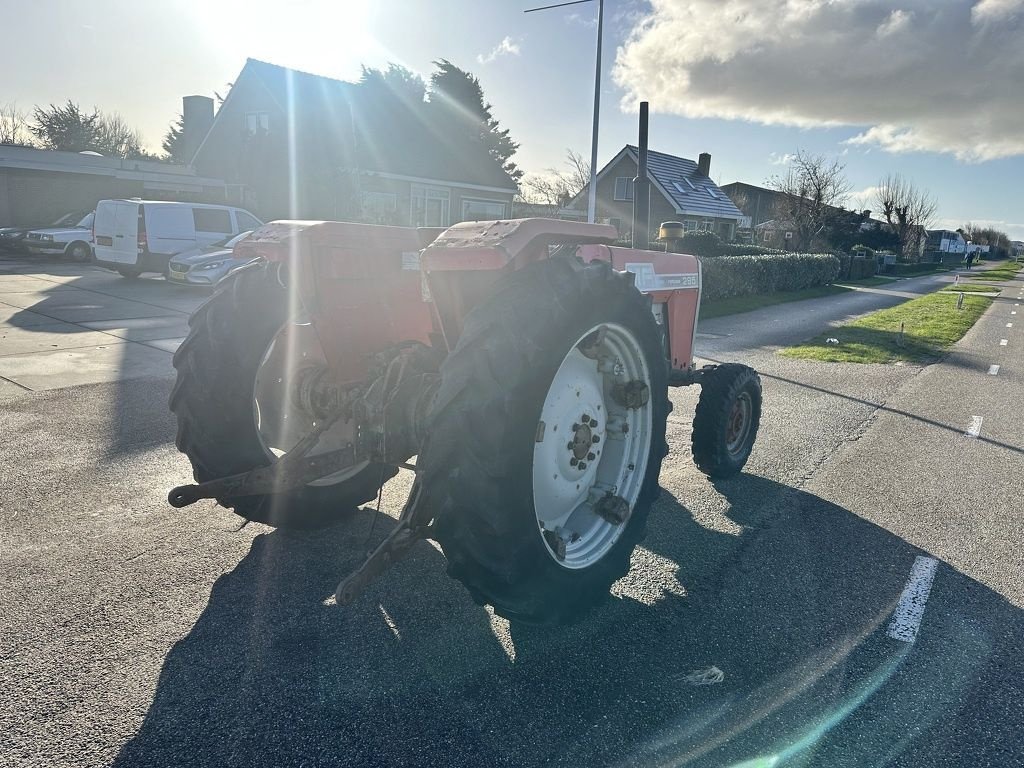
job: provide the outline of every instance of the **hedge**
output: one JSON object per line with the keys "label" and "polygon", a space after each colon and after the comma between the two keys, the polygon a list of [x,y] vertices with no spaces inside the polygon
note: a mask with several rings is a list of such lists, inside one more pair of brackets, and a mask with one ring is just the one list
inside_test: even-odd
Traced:
{"label": "hedge", "polygon": [[856,280],[868,278],[874,276],[877,272],[877,260],[874,255],[874,251],[870,249],[865,249],[869,251],[869,255],[861,259],[845,253],[838,255],[841,264],[839,276],[842,279]]}
{"label": "hedge", "polygon": [[716,233],[709,231],[693,231],[685,234],[680,242],[679,252],[700,256],[706,258],[710,257],[731,256],[783,254],[787,251],[762,247],[751,244],[723,243],[721,239]]}
{"label": "hedge", "polygon": [[840,259],[830,254],[803,254],[788,253],[751,256],[735,256],[728,258],[703,259],[703,299],[713,300],[740,296],[798,290],[830,284],[837,279],[840,269]]}

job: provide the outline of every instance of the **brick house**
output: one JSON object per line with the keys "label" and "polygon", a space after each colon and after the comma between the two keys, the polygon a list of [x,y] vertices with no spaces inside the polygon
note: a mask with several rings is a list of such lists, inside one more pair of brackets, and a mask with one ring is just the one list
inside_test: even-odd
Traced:
{"label": "brick house", "polygon": [[[648,170],[651,183],[650,220],[652,233],[656,233],[659,224],[664,221],[681,221],[686,231],[707,230],[714,231],[726,241],[733,240],[737,227],[744,222],[744,215],[709,177],[711,156],[702,152],[697,161],[653,151],[648,152]],[[633,204],[633,181],[638,171],[638,147],[627,144],[597,175],[597,219],[607,219],[618,228],[622,238],[631,236]],[[568,204],[571,209],[586,211],[588,199],[587,187]]]}
{"label": "brick house", "polygon": [[331,219],[420,226],[444,226],[467,219],[497,219],[509,217],[516,184],[481,147],[453,145],[421,122],[415,110],[397,104],[371,103],[358,85],[297,71],[249,58],[214,116],[213,100],[193,95],[184,99],[184,140],[187,148],[195,147],[192,163],[201,173],[225,179],[231,199],[268,219],[281,218]]}

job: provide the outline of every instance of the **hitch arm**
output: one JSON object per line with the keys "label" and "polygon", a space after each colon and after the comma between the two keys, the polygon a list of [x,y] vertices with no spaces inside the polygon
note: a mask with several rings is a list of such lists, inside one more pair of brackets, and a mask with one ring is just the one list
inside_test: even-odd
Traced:
{"label": "hitch arm", "polygon": [[168,495],[168,501],[172,507],[181,508],[205,498],[223,498],[264,494],[290,490],[339,471],[356,463],[355,448],[350,445],[344,448],[307,457],[298,454],[293,460],[288,453],[277,462],[245,472],[196,484],[184,485],[173,488]]}

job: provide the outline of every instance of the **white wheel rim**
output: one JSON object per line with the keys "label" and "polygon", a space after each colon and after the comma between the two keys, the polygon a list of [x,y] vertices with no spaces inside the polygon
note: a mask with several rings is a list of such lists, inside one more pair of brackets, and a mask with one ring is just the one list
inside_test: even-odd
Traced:
{"label": "white wheel rim", "polygon": [[[533,460],[533,502],[541,539],[553,559],[567,569],[581,569],[596,563],[616,544],[629,522],[613,523],[596,513],[596,503],[609,494],[625,500],[631,514],[641,492],[651,448],[653,398],[649,366],[637,338],[622,325],[604,324],[592,328],[580,337],[562,361],[547,391],[537,429]],[[643,405],[629,409],[611,396],[615,385],[636,381],[643,382],[649,395]],[[581,352],[581,341],[600,338],[600,343]],[[589,436],[592,446],[582,460],[586,467],[581,469],[579,458]]]}
{"label": "white wheel rim", "polygon": [[[313,326],[305,320],[288,324],[277,334],[264,354],[256,373],[253,395],[253,414],[255,427],[262,447],[268,458],[275,461],[288,452],[318,424],[314,416],[298,407],[293,394],[298,372],[305,367],[327,365]],[[313,456],[343,448],[355,440],[354,427],[351,421],[340,419],[323,434],[307,455]],[[349,479],[368,466],[369,462],[365,461],[311,482],[309,486],[330,486]]]}

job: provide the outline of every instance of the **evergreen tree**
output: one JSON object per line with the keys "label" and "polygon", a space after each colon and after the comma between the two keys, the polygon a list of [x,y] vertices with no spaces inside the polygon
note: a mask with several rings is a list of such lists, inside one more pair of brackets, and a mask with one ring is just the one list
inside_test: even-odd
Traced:
{"label": "evergreen tree", "polygon": [[184,145],[183,140],[184,124],[183,115],[179,114],[176,120],[171,123],[161,145],[164,152],[164,158],[169,162],[186,164],[190,159],[183,156]]}
{"label": "evergreen tree", "polygon": [[455,135],[467,141],[480,143],[513,180],[518,181],[524,173],[510,160],[520,145],[509,136],[509,129],[501,129],[499,122],[493,115],[491,103],[486,102],[479,79],[445,59],[433,62],[437,70],[430,77],[429,105],[436,125],[442,130],[453,131]]}

